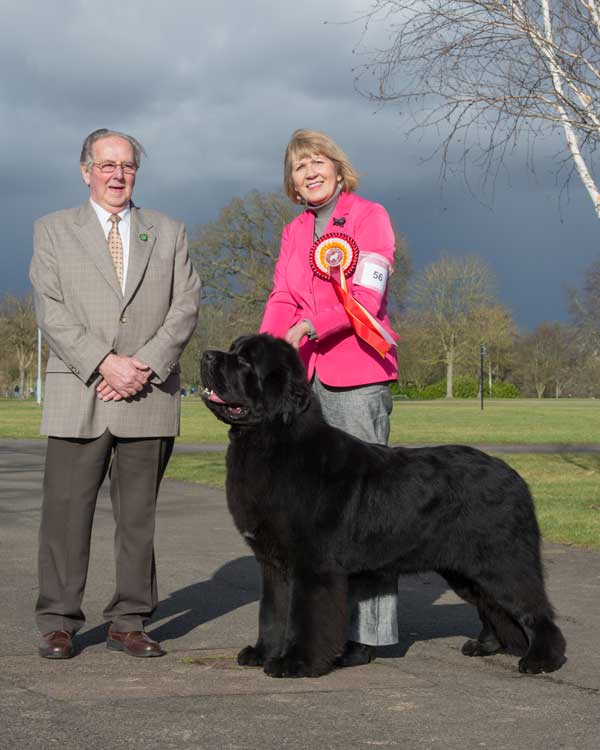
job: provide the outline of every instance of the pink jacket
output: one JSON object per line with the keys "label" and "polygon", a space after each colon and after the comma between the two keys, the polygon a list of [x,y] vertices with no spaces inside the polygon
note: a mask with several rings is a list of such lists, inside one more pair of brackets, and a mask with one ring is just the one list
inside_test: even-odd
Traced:
{"label": "pink jacket", "polygon": [[[397,379],[397,363],[395,347],[384,358],[354,334],[348,316],[337,297],[331,282],[320,279],[312,271],[309,262],[309,250],[313,244],[314,216],[310,211],[305,211],[285,227],[282,236],[280,254],[275,268],[273,289],[268,299],[260,331],[283,338],[288,329],[302,319],[309,319],[316,330],[319,339],[312,341],[305,339],[299,350],[310,380],[316,370],[322,383],[336,387],[350,387]],[[337,232],[349,235],[354,239],[360,251],[382,255],[392,267],[394,256],[394,236],[389,217],[383,206],[366,200],[352,193],[342,193],[324,233]],[[371,288],[354,284],[354,275],[348,279],[348,290],[387,330],[391,330],[386,310],[387,302],[387,287],[383,294]],[[335,226],[332,220],[342,218],[346,219],[343,226]]]}

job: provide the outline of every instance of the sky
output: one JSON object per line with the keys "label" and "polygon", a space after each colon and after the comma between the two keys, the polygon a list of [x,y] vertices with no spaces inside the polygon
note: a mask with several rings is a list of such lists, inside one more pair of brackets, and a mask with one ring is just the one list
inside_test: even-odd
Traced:
{"label": "sky", "polygon": [[480,254],[495,272],[497,295],[524,331],[546,320],[568,320],[565,288],[581,286],[586,269],[598,258],[598,224],[590,199],[574,178],[568,193],[561,192],[556,176],[556,142],[538,141],[535,176],[516,152],[495,184],[494,195],[474,196],[458,177],[440,183],[440,160],[429,158],[440,136],[429,130],[409,136],[410,122],[391,104],[381,108],[355,90],[355,69],[368,60],[368,50],[385,43],[389,32],[382,23],[363,36],[362,14],[371,0],[231,0],[222,4],[200,0],[103,0],[0,0],[0,224],[0,293],[25,294],[29,289],[27,273],[32,250],[32,223],[47,212],[81,204],[88,197],[77,165],[83,137],[100,126],[131,133],[141,141],[148,154],[138,174],[134,198],[137,205],[163,211],[184,221],[192,237],[199,226],[215,219],[222,205],[255,189],[266,191],[281,189],[283,152],[292,131],[303,126],[328,132],[349,155],[361,178],[359,194],[383,204],[406,239],[416,273],[443,255]]}

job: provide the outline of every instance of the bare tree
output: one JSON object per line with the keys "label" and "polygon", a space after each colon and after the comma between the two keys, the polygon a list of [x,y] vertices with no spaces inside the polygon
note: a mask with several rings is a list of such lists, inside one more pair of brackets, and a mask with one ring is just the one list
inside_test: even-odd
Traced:
{"label": "bare tree", "polygon": [[25,394],[25,388],[28,371],[32,364],[37,350],[37,324],[31,295],[21,298],[11,295],[5,295],[0,308],[0,341],[16,366],[18,374],[19,394],[22,399]]}
{"label": "bare tree", "polygon": [[430,265],[417,277],[409,294],[409,298],[413,308],[420,312],[422,318],[437,341],[443,362],[446,368],[446,398],[453,398],[453,379],[456,366],[468,355],[472,342],[471,330],[474,312],[492,302],[493,272],[479,257],[471,256],[453,258],[444,256],[438,261]]}
{"label": "bare tree", "polygon": [[[365,13],[366,33],[379,22],[384,24],[391,42],[381,50],[369,53],[370,60],[358,75],[358,86],[379,101],[396,101],[410,109],[416,119],[416,131],[428,125],[438,129],[444,171],[452,162],[452,146],[457,146],[459,165],[468,172],[469,164],[483,169],[483,182],[494,177],[508,151],[524,136],[530,148],[540,134],[555,130],[562,131],[567,149],[567,179],[575,169],[600,216],[600,196],[593,173],[593,154],[600,141],[600,0],[397,0],[372,0],[371,9]],[[370,83],[371,75],[375,77],[375,88]]]}
{"label": "bare tree", "polygon": [[548,325],[546,329],[548,353],[553,372],[554,395],[556,399],[560,398],[569,387],[575,382],[579,361],[579,354],[576,347],[573,329],[560,323],[556,322]]}
{"label": "bare tree", "polygon": [[582,290],[569,290],[570,306],[570,311],[577,333],[577,337],[583,351],[600,359],[600,260],[596,260],[586,272]]}
{"label": "bare tree", "polygon": [[579,353],[577,364],[573,377],[573,384],[568,386],[572,389],[574,395],[581,397],[587,397],[600,398],[600,357],[592,355],[583,356]]}
{"label": "bare tree", "polygon": [[190,246],[192,256],[203,281],[204,296],[209,305],[226,306],[239,333],[255,330],[261,319],[263,308],[272,286],[274,264],[279,252],[281,232],[286,224],[293,219],[298,212],[283,193],[262,193],[254,190],[243,198],[236,197],[223,208],[215,221],[201,227]]}
{"label": "bare tree", "polygon": [[479,354],[481,345],[486,346],[485,365],[487,371],[488,393],[491,397],[493,380],[504,377],[511,363],[514,346],[517,336],[516,326],[509,311],[498,303],[479,307],[473,310],[469,317],[469,323],[467,329],[467,339],[471,343],[467,346],[469,369],[472,374],[480,373],[480,361]]}
{"label": "bare tree", "polygon": [[394,325],[399,325],[398,320],[405,308],[408,285],[413,269],[410,257],[408,243],[406,237],[393,226],[395,241],[394,269],[389,281],[388,300],[388,312]]}
{"label": "bare tree", "polygon": [[525,387],[533,387],[538,398],[542,398],[547,392],[549,388],[553,388],[555,398],[559,398],[567,387],[574,382],[578,365],[578,356],[574,343],[573,330],[557,322],[545,322],[536,327],[532,333],[522,337],[518,347],[518,357],[517,374]]}
{"label": "bare tree", "polygon": [[516,346],[517,357],[515,371],[515,375],[520,391],[528,395],[535,393],[538,399],[542,399],[551,380],[551,367],[546,353],[543,346],[535,339],[534,335],[530,334],[521,338]]}
{"label": "bare tree", "polygon": [[443,377],[442,353],[439,339],[431,329],[429,321],[424,320],[421,313],[408,312],[396,322],[395,329],[400,335],[398,349],[399,369],[398,382],[404,386],[414,386],[420,390],[437,378]]}

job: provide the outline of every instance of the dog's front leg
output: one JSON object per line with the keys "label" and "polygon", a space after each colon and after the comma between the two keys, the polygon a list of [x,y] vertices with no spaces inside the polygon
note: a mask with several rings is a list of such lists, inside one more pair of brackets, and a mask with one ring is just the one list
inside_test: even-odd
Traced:
{"label": "dog's front leg", "polygon": [[285,640],[288,603],[288,585],[284,571],[260,560],[261,576],[261,592],[259,608],[259,630],[258,639],[255,646],[247,646],[239,652],[237,659],[239,665],[256,667],[263,666],[266,659],[278,656],[282,653]]}
{"label": "dog's front leg", "polygon": [[324,574],[303,571],[294,573],[289,582],[289,604],[284,648],[280,656],[265,660],[264,671],[272,677],[317,677],[330,671],[336,658],[342,651],[346,638],[348,623],[348,584],[346,575],[326,573]]}

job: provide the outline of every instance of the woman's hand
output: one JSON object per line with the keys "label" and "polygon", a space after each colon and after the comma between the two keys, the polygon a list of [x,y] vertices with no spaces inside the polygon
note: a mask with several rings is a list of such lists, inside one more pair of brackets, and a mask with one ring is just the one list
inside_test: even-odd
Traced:
{"label": "woman's hand", "polygon": [[310,329],[306,321],[302,320],[288,330],[285,336],[285,340],[297,350],[298,350],[303,338],[309,333]]}

